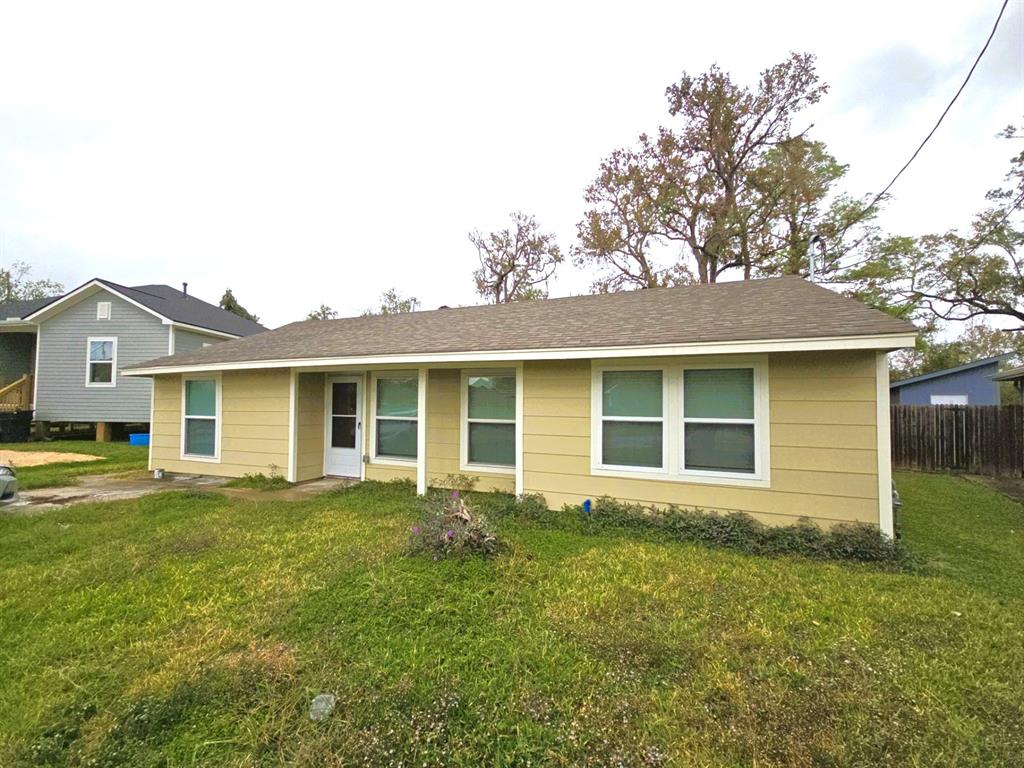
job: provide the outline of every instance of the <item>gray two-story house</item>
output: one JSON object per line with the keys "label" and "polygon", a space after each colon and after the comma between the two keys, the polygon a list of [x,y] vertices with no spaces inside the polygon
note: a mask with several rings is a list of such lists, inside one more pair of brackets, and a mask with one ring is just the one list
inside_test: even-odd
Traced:
{"label": "gray two-story house", "polygon": [[123,367],[170,354],[195,351],[215,343],[261,332],[262,326],[188,294],[186,285],[180,290],[165,285],[125,286],[97,278],[59,297],[0,305],[0,387],[27,375],[33,377],[32,405],[36,422],[96,422],[99,440],[109,435],[109,424],[150,422],[151,390],[149,382],[120,376]]}

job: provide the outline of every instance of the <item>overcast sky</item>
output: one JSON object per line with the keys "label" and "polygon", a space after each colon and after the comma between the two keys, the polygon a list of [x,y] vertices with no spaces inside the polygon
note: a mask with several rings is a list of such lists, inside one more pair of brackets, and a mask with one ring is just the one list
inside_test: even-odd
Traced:
{"label": "overcast sky", "polygon": [[[685,70],[697,74],[716,62],[745,84],[793,50],[814,52],[830,92],[818,107],[796,120],[852,167],[843,187],[853,194],[878,190],[888,181],[931,127],[979,51],[1000,7],[998,0],[857,3],[777,2],[443,3],[168,2],[0,2],[0,263],[22,260],[70,288],[96,275],[127,284],[189,282],[191,293],[216,302],[227,286],[271,327],[302,317],[322,302],[351,315],[375,304],[378,294],[391,286],[420,298],[424,308],[476,302],[471,279],[477,256],[465,234],[505,226],[510,210],[529,211],[569,249],[583,208],[582,193],[605,153],[669,122],[663,90]],[[984,191],[999,183],[1018,144],[993,138],[997,130],[1024,118],[1024,0],[1012,0],[997,36],[967,90],[927,148],[897,185],[882,224],[912,234],[963,226],[984,202]],[[552,296],[583,292],[591,278],[567,264],[552,287]]]}

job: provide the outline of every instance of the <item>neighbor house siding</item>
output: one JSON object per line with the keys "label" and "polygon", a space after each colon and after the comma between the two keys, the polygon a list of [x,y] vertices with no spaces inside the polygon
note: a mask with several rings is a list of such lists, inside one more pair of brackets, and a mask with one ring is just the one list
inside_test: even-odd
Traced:
{"label": "neighbor house siding", "polygon": [[[543,494],[551,508],[608,495],[624,501],[661,505],[673,504],[710,510],[746,512],[765,522],[785,524],[806,516],[828,525],[840,522],[879,523],[875,410],[875,352],[834,352],[825,353],[782,353],[769,356],[768,372],[770,403],[770,489],[591,475],[591,361],[526,362],[524,366],[524,485],[526,492]],[[680,358],[642,361],[677,365]]]}
{"label": "neighbor house siding", "polygon": [[226,340],[221,337],[212,336],[179,329],[174,329],[174,354],[181,354],[195,352],[200,350],[206,345],[214,344]]}
{"label": "neighbor house siding", "polygon": [[1000,405],[1000,390],[999,383],[991,378],[999,372],[999,362],[994,362],[989,365],[939,376],[919,382],[890,388],[893,404],[912,405],[931,405],[931,395],[967,395],[969,405]]}
{"label": "neighbor house siding", "polygon": [[[41,323],[39,328],[36,418],[45,421],[68,421],[145,422],[149,420],[151,384],[148,380],[116,375],[116,387],[86,387],[87,338],[92,337],[117,337],[117,370],[166,355],[168,350],[168,329],[159,318],[104,290],[91,295]],[[111,317],[107,320],[97,320],[97,302],[111,301]]]}
{"label": "neighbor house siding", "polygon": [[284,370],[224,372],[221,377],[221,419],[220,430],[221,450],[219,462],[181,460],[182,383],[180,375],[164,375],[155,377],[155,400],[152,431],[152,466],[172,472],[206,474],[237,477],[247,473],[286,474],[288,464],[290,371]]}
{"label": "neighbor house siding", "polygon": [[26,374],[32,374],[34,370],[35,333],[0,333],[0,386],[11,383]]}

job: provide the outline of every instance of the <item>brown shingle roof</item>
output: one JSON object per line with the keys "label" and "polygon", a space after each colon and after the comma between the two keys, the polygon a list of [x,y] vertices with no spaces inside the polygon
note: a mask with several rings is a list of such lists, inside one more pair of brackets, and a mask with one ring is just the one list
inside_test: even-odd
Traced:
{"label": "brown shingle roof", "polygon": [[802,279],[789,277],[669,288],[388,315],[299,322],[253,336],[216,344],[198,352],[166,357],[133,367],[141,368],[299,359],[491,351],[630,346],[914,333],[913,325]]}

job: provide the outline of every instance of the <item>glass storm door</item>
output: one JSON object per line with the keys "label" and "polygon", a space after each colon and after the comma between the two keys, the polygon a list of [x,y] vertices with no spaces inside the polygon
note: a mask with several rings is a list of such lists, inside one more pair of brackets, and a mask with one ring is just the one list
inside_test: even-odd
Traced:
{"label": "glass storm door", "polygon": [[327,427],[326,434],[325,465],[325,475],[350,477],[360,477],[362,451],[361,380],[357,377],[329,377],[327,381],[326,406]]}

